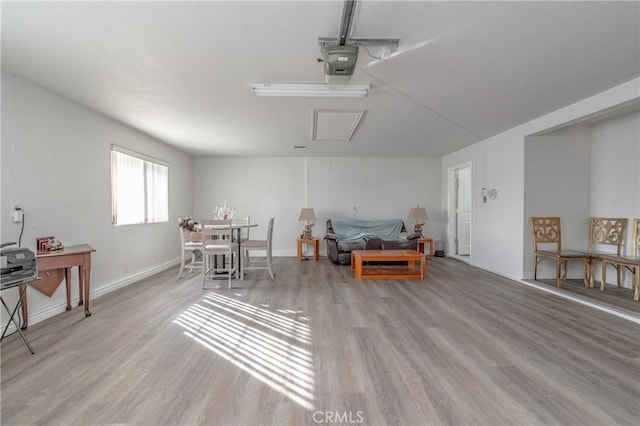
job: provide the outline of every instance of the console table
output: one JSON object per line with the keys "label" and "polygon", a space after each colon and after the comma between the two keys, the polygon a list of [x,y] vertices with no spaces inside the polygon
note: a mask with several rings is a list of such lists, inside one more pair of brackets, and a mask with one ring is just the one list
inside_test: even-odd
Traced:
{"label": "console table", "polygon": [[[90,283],[91,253],[96,250],[87,244],[70,246],[58,251],[38,251],[36,254],[36,263],[40,280],[29,285],[49,297],[51,297],[64,278],[66,286],[66,299],[67,303],[66,310],[71,310],[71,268],[78,265],[79,291],[79,306],[84,305],[84,312],[86,317],[92,316],[89,307]],[[27,329],[28,323],[27,297],[25,293],[21,303],[23,322],[23,329]]]}

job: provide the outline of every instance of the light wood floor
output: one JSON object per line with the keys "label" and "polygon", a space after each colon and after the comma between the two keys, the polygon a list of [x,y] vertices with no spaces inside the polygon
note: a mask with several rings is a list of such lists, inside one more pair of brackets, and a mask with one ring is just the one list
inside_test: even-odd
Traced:
{"label": "light wood floor", "polygon": [[563,281],[560,289],[557,288],[555,279],[545,279],[537,281],[531,280],[526,280],[527,282],[541,284],[555,291],[574,296],[582,300],[593,303],[606,308],[618,311],[630,316],[640,319],[640,302],[633,300],[633,289],[621,287],[619,288],[614,284],[608,284],[604,292],[600,290],[600,281],[596,281],[593,288],[585,288],[582,279],[574,279]]}
{"label": "light wood floor", "polygon": [[298,262],[293,258],[276,258],[276,280],[270,281],[265,270],[254,272],[230,291],[223,280],[220,288],[203,292],[198,276],[177,280],[177,267],[92,301],[92,317],[85,319],[78,308],[32,326],[25,332],[37,353],[31,356],[18,335],[10,336],[1,346],[1,425],[175,424],[284,425],[312,424],[487,425],[557,424],[564,425],[638,425],[640,418],[640,326],[603,313],[446,258],[427,262],[427,279],[420,281],[354,281],[349,267],[332,265],[328,260]]}

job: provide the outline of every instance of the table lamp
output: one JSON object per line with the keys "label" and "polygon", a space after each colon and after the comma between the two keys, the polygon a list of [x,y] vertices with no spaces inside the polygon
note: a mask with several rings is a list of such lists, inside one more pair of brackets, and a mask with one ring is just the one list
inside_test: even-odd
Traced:
{"label": "table lamp", "polygon": [[425,223],[425,221],[429,219],[428,215],[425,208],[421,208],[418,206],[415,208],[411,208],[409,213],[406,219],[415,220],[417,221],[414,227],[414,233],[419,234],[422,238],[422,229]]}
{"label": "table lamp", "polygon": [[314,226],[316,219],[313,208],[302,208],[300,214],[300,215],[298,220],[302,221],[303,220],[307,222],[304,228],[303,235],[303,239],[312,239],[311,228]]}

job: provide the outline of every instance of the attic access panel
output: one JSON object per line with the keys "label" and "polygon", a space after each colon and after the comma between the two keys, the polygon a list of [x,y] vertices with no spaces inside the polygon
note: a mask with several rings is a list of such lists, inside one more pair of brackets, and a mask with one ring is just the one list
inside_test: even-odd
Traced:
{"label": "attic access panel", "polygon": [[345,142],[350,140],[365,112],[364,110],[338,110],[319,109],[313,110],[312,125],[312,141],[340,141]]}

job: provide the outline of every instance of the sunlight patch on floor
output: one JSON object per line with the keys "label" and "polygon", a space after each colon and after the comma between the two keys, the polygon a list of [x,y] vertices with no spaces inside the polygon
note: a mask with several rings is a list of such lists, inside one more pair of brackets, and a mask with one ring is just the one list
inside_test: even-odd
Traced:
{"label": "sunlight patch on floor", "polygon": [[173,321],[186,329],[185,334],[207,348],[307,409],[311,410],[314,406],[314,379],[312,354],[308,348],[311,343],[311,333],[305,317],[290,318],[303,313],[296,310],[281,310],[274,312],[210,292],[199,302],[194,304]]}

